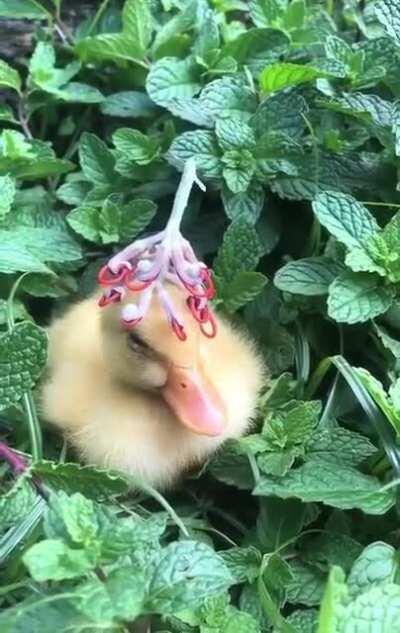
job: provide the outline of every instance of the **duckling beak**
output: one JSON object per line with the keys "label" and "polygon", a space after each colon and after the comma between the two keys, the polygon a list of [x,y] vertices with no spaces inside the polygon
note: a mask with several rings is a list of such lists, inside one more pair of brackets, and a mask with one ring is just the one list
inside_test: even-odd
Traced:
{"label": "duckling beak", "polygon": [[222,434],[226,421],[226,413],[224,404],[219,394],[211,382],[209,381],[193,368],[182,368],[173,365],[169,371],[167,381],[162,390],[163,397],[182,424],[196,434],[216,437]]}

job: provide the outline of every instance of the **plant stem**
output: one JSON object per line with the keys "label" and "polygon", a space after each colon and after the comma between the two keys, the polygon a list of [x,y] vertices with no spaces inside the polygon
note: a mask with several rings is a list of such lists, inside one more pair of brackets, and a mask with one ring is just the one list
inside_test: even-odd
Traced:
{"label": "plant stem", "polygon": [[87,32],[87,36],[90,36],[101,17],[107,7],[109,0],[103,0],[103,1],[100,5],[93,19]]}
{"label": "plant stem", "polygon": [[30,130],[28,123],[28,119],[26,115],[25,108],[25,104],[24,97],[21,97],[18,102],[18,118],[22,128],[25,134],[28,139],[33,139],[33,136]]}
{"label": "plant stem", "polygon": [[383,202],[363,201],[359,201],[360,203],[361,204],[373,206],[387,207],[400,208],[400,203],[391,203]]}

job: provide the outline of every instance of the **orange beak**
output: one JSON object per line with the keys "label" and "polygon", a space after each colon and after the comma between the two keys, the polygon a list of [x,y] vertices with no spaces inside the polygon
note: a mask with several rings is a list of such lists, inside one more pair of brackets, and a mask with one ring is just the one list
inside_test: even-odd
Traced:
{"label": "orange beak", "polygon": [[224,404],[219,394],[211,382],[204,378],[194,369],[187,369],[179,367],[173,365],[170,369],[166,384],[162,390],[162,395],[181,423],[193,432],[202,435],[215,437],[221,435],[224,429],[226,420],[226,412]]}

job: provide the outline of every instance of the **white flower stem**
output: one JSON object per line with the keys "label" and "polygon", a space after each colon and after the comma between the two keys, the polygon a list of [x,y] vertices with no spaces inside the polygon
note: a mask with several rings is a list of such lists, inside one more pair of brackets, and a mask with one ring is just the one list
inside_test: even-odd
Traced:
{"label": "white flower stem", "polygon": [[198,185],[201,190],[205,191],[205,186],[197,176],[196,169],[196,164],[194,159],[190,158],[185,164],[181,180],[176,193],[170,218],[166,228],[166,241],[170,247],[174,238],[179,231],[180,226],[184,212],[187,206],[190,194],[194,183]]}

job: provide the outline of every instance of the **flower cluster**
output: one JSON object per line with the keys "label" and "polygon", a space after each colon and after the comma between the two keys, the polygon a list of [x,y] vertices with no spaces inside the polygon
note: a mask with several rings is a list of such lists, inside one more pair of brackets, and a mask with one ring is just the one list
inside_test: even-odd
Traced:
{"label": "flower cluster", "polygon": [[186,162],[181,181],[176,194],[171,215],[165,230],[146,238],[137,240],[118,253],[99,271],[98,280],[100,285],[106,289],[99,302],[100,307],[121,301],[128,291],[141,292],[138,302],[124,305],[121,311],[121,321],[126,328],[132,328],[143,320],[149,308],[153,293],[157,293],[171,327],[179,339],[184,341],[187,337],[183,321],[177,312],[168,291],[168,283],[174,284],[187,293],[186,303],[193,317],[198,323],[203,334],[208,337],[215,337],[217,324],[207,302],[215,296],[215,290],[210,271],[204,263],[198,261],[190,244],[182,235],[180,231],[181,220],[194,182],[204,191],[204,184],[197,178],[195,162],[192,158]]}

